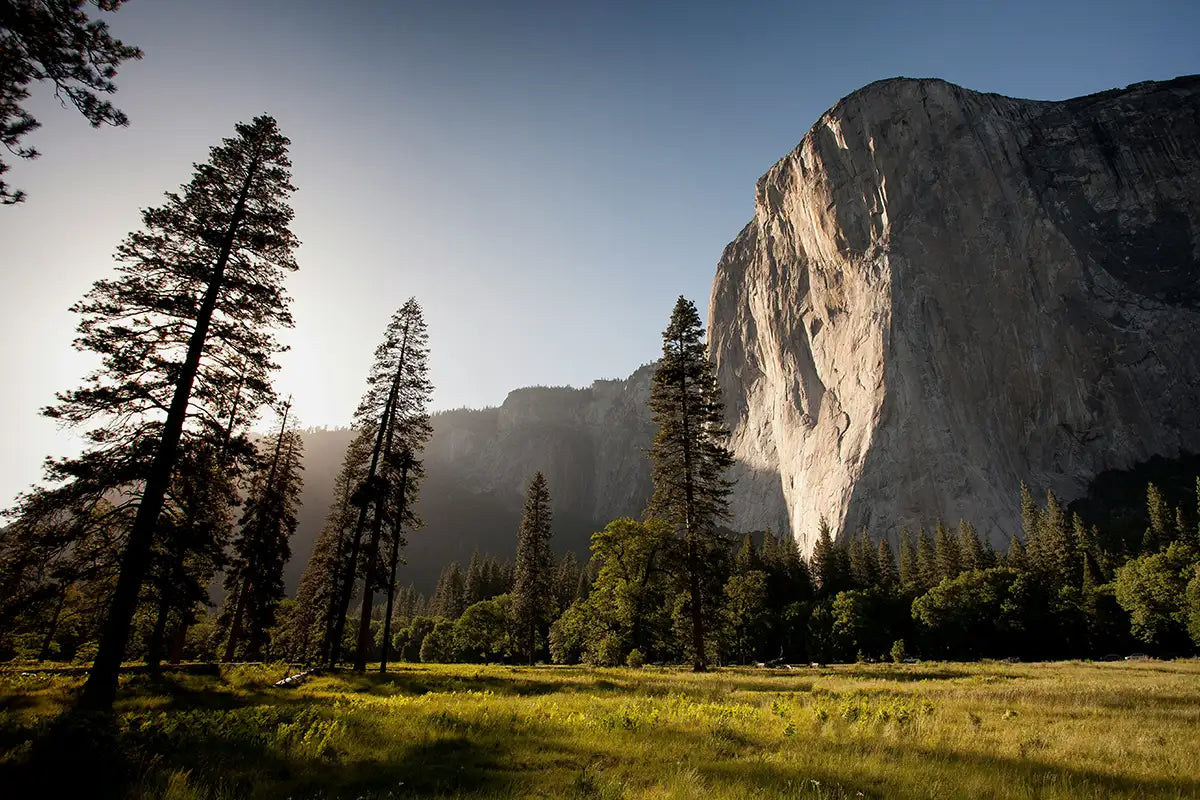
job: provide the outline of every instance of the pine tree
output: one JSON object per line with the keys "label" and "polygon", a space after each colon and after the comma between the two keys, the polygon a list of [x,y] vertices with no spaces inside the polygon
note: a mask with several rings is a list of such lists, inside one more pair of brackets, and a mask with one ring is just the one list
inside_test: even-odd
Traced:
{"label": "pine tree", "polygon": [[958,542],[948,531],[940,519],[936,524],[935,544],[938,580],[956,578],[960,571],[960,556]]}
{"label": "pine tree", "polygon": [[[708,581],[706,555],[716,546],[720,538],[715,522],[728,516],[728,497],[732,486],[724,476],[733,459],[726,445],[729,433],[724,423],[724,408],[712,363],[707,358],[702,325],[694,305],[681,296],[677,300],[668,326],[663,335],[663,354],[652,379],[650,410],[658,430],[651,447],[653,489],[649,512],[672,525],[684,542],[683,574],[687,587],[693,667],[697,672],[707,669],[704,586]],[[709,605],[715,605],[719,598],[709,598]]]}
{"label": "pine tree", "polygon": [[849,557],[846,550],[837,546],[832,537],[831,527],[822,516],[819,521],[818,535],[811,558],[812,577],[822,596],[831,597],[848,588],[851,580]]}
{"label": "pine tree", "polygon": [[1068,523],[1065,511],[1052,491],[1048,491],[1046,508],[1039,515],[1037,533],[1028,550],[1031,567],[1037,571],[1056,588],[1078,585],[1077,571],[1080,567],[1073,533]]}
{"label": "pine tree", "polygon": [[359,430],[348,445],[334,484],[334,497],[308,563],[302,576],[297,597],[297,640],[303,644],[305,654],[328,664],[336,663],[340,658],[340,640],[334,640],[335,622],[343,577],[347,570],[349,541],[359,510],[353,502],[356,490],[364,481],[374,439],[372,430]]}
{"label": "pine tree", "polygon": [[885,588],[892,589],[900,584],[900,578],[897,568],[896,560],[887,538],[881,538],[879,542],[876,557],[876,570],[879,577],[879,584]]}
{"label": "pine tree", "polygon": [[1040,512],[1027,485],[1023,481],[1020,490],[1020,498],[1022,522],[1022,533],[1026,547],[1036,538],[1040,525]]}
{"label": "pine tree", "polygon": [[486,585],[486,576],[483,562],[476,546],[472,553],[465,576],[465,605],[469,607],[485,599]]}
{"label": "pine tree", "polygon": [[1147,512],[1149,520],[1149,526],[1146,530],[1143,538],[1142,549],[1143,554],[1153,553],[1165,548],[1172,538],[1169,531],[1171,523],[1170,508],[1161,492],[1155,484],[1151,483],[1147,485]]}
{"label": "pine tree", "polygon": [[[102,125],[123,126],[128,124],[127,116],[98,95],[116,92],[113,80],[122,61],[142,58],[141,50],[112,37],[104,21],[90,18],[83,8],[83,0],[7,0],[0,8],[0,143],[18,158],[33,159],[40,155],[35,149],[20,146],[21,139],[41,125],[22,105],[30,96],[29,87],[33,82],[48,81],[53,83],[55,97],[65,106],[68,101],[96,128]],[[0,205],[23,202],[24,192],[12,189],[0,178]],[[101,11],[115,11],[125,0],[97,0],[96,5]],[[0,160],[0,177],[11,168]]]}
{"label": "pine tree", "polygon": [[239,531],[233,543],[233,556],[224,582],[229,599],[228,635],[223,660],[232,661],[244,637],[248,660],[258,660],[269,640],[268,630],[274,623],[276,606],[284,597],[283,568],[291,554],[289,541],[296,528],[302,479],[303,440],[290,419],[290,401],[282,407],[278,434],[274,438],[273,449],[263,461],[261,469],[253,477]]}
{"label": "pine tree", "polygon": [[555,570],[554,582],[555,614],[562,613],[574,600],[578,586],[581,569],[577,558],[573,552],[568,551],[560,560]]}
{"label": "pine tree", "polygon": [[513,591],[513,613],[530,665],[535,662],[539,631],[548,625],[553,584],[552,559],[549,542],[551,535],[551,512],[548,485],[541,472],[536,472],[527,491],[523,514],[518,533],[515,577]]}
{"label": "pine tree", "polygon": [[436,617],[443,617],[452,620],[457,619],[465,609],[465,576],[458,562],[452,562],[442,570],[429,607],[429,614]]}
{"label": "pine tree", "polygon": [[156,533],[149,573],[149,582],[157,596],[153,627],[147,649],[147,667],[156,674],[166,649],[168,624],[173,616],[176,624],[171,660],[177,664],[186,631],[209,602],[208,587],[226,561],[226,551],[233,529],[233,507],[237,500],[231,465],[225,461],[220,451],[203,442],[193,442],[181,455],[172,483],[169,499]]}
{"label": "pine tree", "polygon": [[1013,536],[1010,542],[1009,550],[1005,558],[1005,566],[1016,571],[1023,572],[1029,570],[1029,562],[1027,552],[1020,536]]}
{"label": "pine tree", "polygon": [[877,555],[868,530],[864,527],[853,540],[849,548],[850,568],[852,582],[856,588],[869,589],[879,584],[879,574],[877,568]]}
{"label": "pine tree", "polygon": [[[339,642],[353,595],[356,574],[361,574],[363,585],[361,612],[359,618],[355,670],[364,671],[372,641],[371,620],[375,589],[383,588],[392,594],[402,527],[417,522],[411,511],[422,472],[419,455],[431,432],[427,410],[432,387],[428,379],[428,338],[421,308],[413,297],[392,315],[376,353],[365,393],[356,412],[356,428],[373,431],[374,444],[362,484],[356,489],[354,501],[359,511],[349,542],[349,555],[338,587],[339,593],[332,641]],[[384,523],[389,522],[393,558],[383,559]],[[385,615],[385,627],[390,626],[390,616]]]}
{"label": "pine tree", "polygon": [[746,533],[734,559],[734,573],[739,574],[744,574],[764,567],[756,551],[752,534]]}
{"label": "pine tree", "polygon": [[168,193],[165,205],[143,212],[144,230],[132,233],[117,247],[118,279],[99,281],[73,310],[81,316],[75,348],[101,355],[101,364],[82,388],[58,395],[58,403],[43,413],[68,424],[85,426],[90,452],[150,449],[134,522],[126,539],[120,570],[96,658],[79,702],[84,708],[110,709],[139,594],[151,560],[153,542],[184,439],[198,437],[217,442],[225,433],[220,408],[244,371],[243,415],[250,416],[274,398],[268,379],[278,347],[270,330],[292,325],[282,278],[296,267],[292,254],[298,242],[288,227],[291,220],[288,142],[269,116],[236,126],[237,135],[216,147],[179,194]]}
{"label": "pine tree", "polygon": [[940,582],[940,570],[934,541],[922,526],[917,536],[916,557],[916,569],[919,586],[921,591],[926,592]]}
{"label": "pine tree", "polygon": [[972,524],[964,520],[960,520],[958,531],[958,548],[960,563],[960,569],[964,571],[974,571],[986,568],[984,549]]}
{"label": "pine tree", "polygon": [[900,536],[899,574],[902,589],[906,594],[913,595],[918,593],[919,580],[917,566],[916,546],[911,532],[906,527],[901,529]]}

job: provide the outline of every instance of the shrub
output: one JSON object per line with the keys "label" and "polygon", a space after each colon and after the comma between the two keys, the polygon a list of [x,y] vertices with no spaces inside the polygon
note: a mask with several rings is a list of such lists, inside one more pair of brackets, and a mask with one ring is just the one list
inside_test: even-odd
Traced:
{"label": "shrub", "polygon": [[644,665],[645,659],[644,655],[640,649],[634,648],[630,652],[626,658],[626,665],[631,668],[639,669]]}
{"label": "shrub", "polygon": [[894,663],[902,663],[906,656],[905,644],[903,639],[897,639],[893,644],[890,651],[891,658]]}

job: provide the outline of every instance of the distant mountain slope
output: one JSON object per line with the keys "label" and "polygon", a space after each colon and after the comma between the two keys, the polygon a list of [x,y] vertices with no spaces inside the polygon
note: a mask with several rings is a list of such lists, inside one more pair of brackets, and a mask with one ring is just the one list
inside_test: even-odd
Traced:
{"label": "distant mountain slope", "polygon": [[[650,472],[647,451],[655,429],[649,418],[648,400],[652,366],[647,365],[625,380],[599,380],[587,388],[535,387],[514,390],[499,408],[458,409],[433,416],[434,433],[425,451],[426,478],[417,510],[426,525],[409,534],[400,580],[430,591],[442,566],[455,558],[465,565],[473,549],[512,556],[525,490],[533,473],[541,469],[550,485],[554,515],[553,548],[560,553],[570,550],[586,557],[590,534],[616,517],[641,514],[650,495]],[[293,557],[285,569],[286,586],[294,593],[332,500],[333,483],[351,433],[348,429],[306,431],[305,488],[299,526],[292,542]]]}

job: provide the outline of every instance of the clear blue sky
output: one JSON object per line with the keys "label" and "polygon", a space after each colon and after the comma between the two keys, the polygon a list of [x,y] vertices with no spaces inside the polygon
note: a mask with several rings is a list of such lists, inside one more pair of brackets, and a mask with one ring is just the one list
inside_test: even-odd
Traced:
{"label": "clear blue sky", "polygon": [[60,110],[39,86],[31,106],[45,125],[27,140],[44,152],[40,161],[15,165],[9,177],[31,196],[24,206],[0,209],[0,369],[8,379],[0,398],[6,448],[0,463],[0,506],[38,477],[42,456],[69,452],[73,442],[36,414],[56,390],[77,384],[89,363],[69,349],[75,320],[65,309],[110,268],[114,246],[139,223],[138,211],[189,178],[191,166],[236,123],[267,110],[293,140],[300,271],[291,281],[297,324],[279,381],[307,425],[345,425],[358,398],[372,350],[391,311],[413,294],[423,302],[430,326],[436,407],[497,405],[511,388],[531,384],[586,384],[595,378],[624,376],[656,355],[673,299],[682,292],[704,309],[719,252],[752,216],[754,180],[794,146],[823,110],[861,85],[889,76],[940,77],[974,89],[1055,100],[1141,81],[1200,72],[1200,2],[1189,2],[663,3],[641,2],[316,2],[312,0],[133,0],[107,19],[118,36],[145,49],[145,60],[121,69],[115,101],[133,120],[129,129],[92,131],[77,113]]}

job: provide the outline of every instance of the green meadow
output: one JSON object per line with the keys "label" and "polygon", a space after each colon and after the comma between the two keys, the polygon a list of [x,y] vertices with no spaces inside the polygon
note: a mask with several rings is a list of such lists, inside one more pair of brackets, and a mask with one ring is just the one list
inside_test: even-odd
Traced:
{"label": "green meadow", "polygon": [[858,665],[790,670],[720,669],[703,675],[672,668],[614,669],[456,665],[397,665],[387,675],[338,673],[311,678],[296,688],[274,689],[286,666],[232,667],[215,674],[166,673],[162,678],[124,677],[114,718],[63,716],[81,677],[11,672],[0,675],[0,783],[17,791],[3,796],[171,798],[287,798],[309,800],[453,797],[486,798],[1093,798],[1200,798],[1200,660],[1099,663]]}

